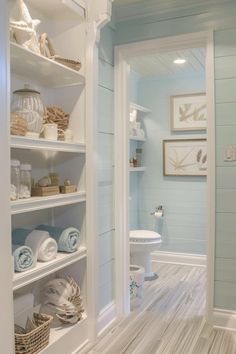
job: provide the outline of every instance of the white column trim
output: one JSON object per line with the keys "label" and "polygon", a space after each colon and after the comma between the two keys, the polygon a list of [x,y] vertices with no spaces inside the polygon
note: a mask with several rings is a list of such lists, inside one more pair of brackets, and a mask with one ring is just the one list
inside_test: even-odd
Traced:
{"label": "white column trim", "polygon": [[213,315],[213,319],[212,323],[215,328],[218,328],[228,330],[236,330],[236,311],[230,311],[223,309],[214,308]]}

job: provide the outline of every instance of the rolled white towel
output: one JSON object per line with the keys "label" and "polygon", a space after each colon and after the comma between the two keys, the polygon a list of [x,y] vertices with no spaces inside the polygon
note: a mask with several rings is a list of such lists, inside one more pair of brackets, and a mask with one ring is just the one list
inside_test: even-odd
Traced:
{"label": "rolled white towel", "polygon": [[57,242],[52,238],[50,236],[48,232],[36,230],[32,230],[26,238],[25,241],[25,245],[26,245],[31,248],[35,256],[38,261],[46,262],[52,260],[56,258],[58,249]]}

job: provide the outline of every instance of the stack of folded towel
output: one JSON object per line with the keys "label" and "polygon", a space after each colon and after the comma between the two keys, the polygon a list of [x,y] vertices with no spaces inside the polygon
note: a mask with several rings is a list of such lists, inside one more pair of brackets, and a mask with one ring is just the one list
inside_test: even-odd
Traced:
{"label": "stack of folded towel", "polygon": [[80,234],[79,230],[73,227],[69,227],[64,229],[62,228],[46,225],[40,225],[35,229],[40,230],[47,231],[50,235],[57,243],[58,247],[58,251],[62,252],[71,253],[77,251],[80,243]]}
{"label": "stack of folded towel", "polygon": [[[15,260],[15,264],[19,264],[18,258],[16,258],[17,254],[16,252],[22,251],[26,249],[32,253],[34,261],[32,266],[35,265],[37,260],[39,261],[46,262],[54,259],[57,255],[57,244],[55,240],[51,238],[48,232],[36,230],[19,229],[15,229],[12,233],[12,244],[14,245],[15,251],[13,255]],[[25,270],[30,269],[26,265]],[[16,269],[15,265],[15,271],[21,271]]]}
{"label": "stack of folded towel", "polygon": [[79,230],[73,227],[69,227],[64,229],[47,225],[40,225],[35,230],[21,229],[16,229],[12,231],[12,252],[14,259],[14,267],[16,272],[20,272],[25,271],[35,266],[37,261],[45,262],[53,260],[57,255],[57,251],[71,253],[77,251],[80,243],[80,234]]}

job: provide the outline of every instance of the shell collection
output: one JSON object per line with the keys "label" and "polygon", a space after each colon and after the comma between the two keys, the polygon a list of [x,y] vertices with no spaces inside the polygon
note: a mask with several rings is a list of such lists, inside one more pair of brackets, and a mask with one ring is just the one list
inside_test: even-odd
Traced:
{"label": "shell collection", "polygon": [[40,312],[42,312],[53,316],[54,320],[57,319],[64,324],[75,324],[82,318],[82,314],[84,310],[80,293],[80,289],[78,285],[73,278],[69,277],[67,279],[61,278],[51,280],[46,283],[41,292],[42,300],[42,304]]}

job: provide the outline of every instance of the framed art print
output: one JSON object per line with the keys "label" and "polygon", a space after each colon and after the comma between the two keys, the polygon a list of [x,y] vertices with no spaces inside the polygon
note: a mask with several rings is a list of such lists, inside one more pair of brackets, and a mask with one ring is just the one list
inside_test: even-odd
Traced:
{"label": "framed art print", "polygon": [[206,139],[180,139],[176,140],[163,140],[163,174],[166,176],[206,176],[207,172],[207,143]]}
{"label": "framed art print", "polygon": [[187,94],[183,95],[171,96],[171,127],[172,131],[185,131],[202,130],[206,130],[207,118],[207,110],[206,93],[196,93],[194,94]]}

